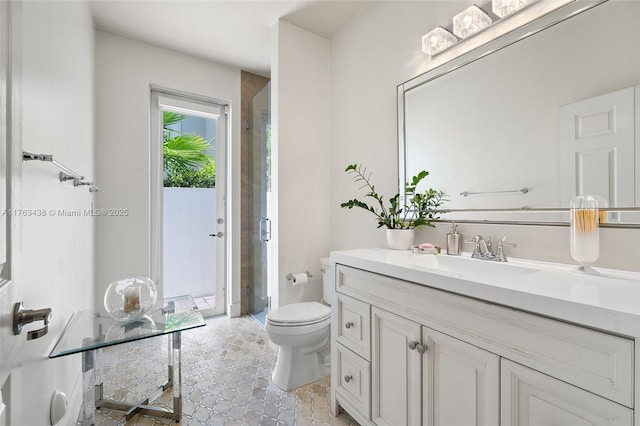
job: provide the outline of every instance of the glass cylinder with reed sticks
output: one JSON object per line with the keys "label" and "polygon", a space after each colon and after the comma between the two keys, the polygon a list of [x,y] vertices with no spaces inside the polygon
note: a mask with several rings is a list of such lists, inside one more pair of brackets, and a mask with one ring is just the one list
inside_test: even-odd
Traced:
{"label": "glass cylinder with reed sticks", "polygon": [[599,256],[599,206],[596,196],[582,195],[574,198],[571,202],[571,231],[570,229],[571,254],[574,260],[583,268],[587,265],[595,262]]}

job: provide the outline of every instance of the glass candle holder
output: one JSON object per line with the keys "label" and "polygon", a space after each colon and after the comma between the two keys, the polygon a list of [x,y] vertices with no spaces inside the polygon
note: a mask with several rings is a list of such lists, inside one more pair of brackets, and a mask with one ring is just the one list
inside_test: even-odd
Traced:
{"label": "glass candle holder", "polygon": [[125,278],[112,282],[107,289],[104,296],[104,305],[107,312],[115,319],[119,321],[129,321],[136,320],[147,314],[152,309],[156,302],[157,298],[157,290],[153,281],[147,277],[132,277]]}
{"label": "glass candle holder", "polygon": [[598,201],[595,196],[584,195],[575,197],[571,202],[571,225],[570,230],[571,254],[573,258],[580,266],[584,270],[590,264],[595,262],[599,256],[599,210]]}

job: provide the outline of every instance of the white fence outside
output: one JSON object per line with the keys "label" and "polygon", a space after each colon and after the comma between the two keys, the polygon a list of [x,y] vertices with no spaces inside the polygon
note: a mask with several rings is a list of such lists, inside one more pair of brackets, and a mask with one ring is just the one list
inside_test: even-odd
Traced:
{"label": "white fence outside", "polygon": [[164,297],[170,297],[187,294],[197,297],[215,294],[216,264],[216,238],[208,235],[215,233],[216,229],[215,221],[216,209],[216,188],[164,188],[163,263]]}

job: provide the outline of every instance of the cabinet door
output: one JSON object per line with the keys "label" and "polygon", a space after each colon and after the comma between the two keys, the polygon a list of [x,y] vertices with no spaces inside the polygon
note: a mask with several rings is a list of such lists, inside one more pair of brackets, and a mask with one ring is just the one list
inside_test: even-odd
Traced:
{"label": "cabinet door", "polygon": [[421,354],[415,349],[410,349],[410,342],[420,343],[421,334],[421,325],[374,307],[372,313],[372,420],[378,425],[400,426],[405,425],[419,425],[421,420]]}
{"label": "cabinet door", "polygon": [[500,383],[500,359],[497,355],[423,326],[422,342],[427,348],[423,360],[423,424],[433,426],[449,426],[484,425],[491,426],[499,424]]}
{"label": "cabinet door", "polygon": [[556,425],[585,426],[590,425],[633,425],[633,410],[566,383],[506,359],[502,359],[501,366],[501,426]]}

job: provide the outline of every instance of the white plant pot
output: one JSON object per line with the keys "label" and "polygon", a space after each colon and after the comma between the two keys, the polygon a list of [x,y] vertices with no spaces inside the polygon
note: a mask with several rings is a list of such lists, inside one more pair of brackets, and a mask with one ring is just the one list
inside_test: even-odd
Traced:
{"label": "white plant pot", "polygon": [[387,229],[386,238],[387,236],[387,242],[389,249],[398,250],[410,250],[413,244],[415,229]]}

